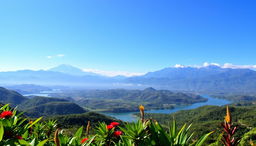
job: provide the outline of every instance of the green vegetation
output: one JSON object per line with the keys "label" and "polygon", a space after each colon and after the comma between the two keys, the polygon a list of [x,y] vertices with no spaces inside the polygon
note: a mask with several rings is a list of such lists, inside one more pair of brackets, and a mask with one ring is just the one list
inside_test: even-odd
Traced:
{"label": "green vegetation", "polygon": [[53,102],[68,102],[67,100],[58,98],[42,97],[35,97],[31,99],[24,102],[18,106],[20,110],[21,109],[25,109],[38,106],[41,105]]}
{"label": "green vegetation", "polygon": [[254,94],[245,94],[247,95],[241,94],[215,94],[211,96],[213,96],[213,97],[225,99],[233,101],[233,102],[241,105],[244,104],[255,104],[256,102],[256,95]]}
{"label": "green vegetation", "polygon": [[0,102],[3,103],[11,103],[12,106],[15,106],[22,103],[23,101],[24,103],[27,99],[28,101],[28,99],[24,97],[20,94],[14,91],[5,89],[5,88],[0,87]]}
{"label": "green vegetation", "polygon": [[50,103],[49,103],[41,105],[24,110],[26,114],[27,115],[31,117],[47,116],[52,115],[62,115],[73,114],[84,113],[87,111],[85,110],[76,104],[75,103],[65,102],[52,102]]}
{"label": "green vegetation", "polygon": [[[145,114],[145,118],[150,118],[156,120],[160,123],[163,124],[163,127],[168,127],[169,123],[169,121],[173,119],[174,118],[178,123],[178,127],[180,127],[185,123],[190,123],[194,124],[192,129],[195,133],[195,135],[202,135],[203,133],[207,133],[211,131],[217,131],[208,139],[208,143],[213,143],[219,135],[221,133],[222,127],[220,124],[223,120],[223,118],[225,115],[225,107],[211,106],[206,106],[191,110],[189,110],[179,111],[175,113],[171,114]],[[233,120],[234,125],[238,126],[239,130],[237,131],[236,136],[241,136],[252,129],[252,127],[256,127],[256,120],[255,122],[256,116],[256,106],[232,106],[231,105],[230,110],[232,114]]]}
{"label": "green vegetation", "polygon": [[56,121],[52,120],[42,122],[40,117],[34,121],[30,121],[16,114],[16,110],[11,110],[9,106],[5,105],[0,108],[0,145],[16,145],[37,146],[41,146],[45,145],[50,146],[64,146],[68,145],[77,146],[81,145],[84,146],[90,145],[94,146],[99,145],[110,146],[114,145],[119,146],[136,146],[153,145],[157,146],[161,145],[166,146],[172,145],[175,146],[184,145],[184,146],[188,145],[201,146],[207,138],[211,133],[206,134],[198,139],[194,139],[193,134],[190,130],[191,125],[187,126],[185,125],[180,129],[178,129],[174,120],[173,123],[170,127],[168,132],[163,129],[160,124],[156,122],[142,119],[135,123],[131,123],[127,124],[123,127],[117,122],[112,122],[108,125],[104,123],[100,123],[95,129],[95,134],[90,134],[90,124],[87,124],[85,133],[83,132],[84,128],[83,126],[79,128],[74,134],[70,135],[65,134],[65,131],[58,128]]}
{"label": "green vegetation", "polygon": [[203,102],[208,100],[198,95],[181,93],[176,93],[166,90],[156,90],[152,88],[147,88],[144,90],[127,90],[123,89],[101,90],[72,90],[61,93],[52,94],[53,96],[58,97],[66,98],[71,96],[75,101],[79,105],[88,109],[97,111],[98,110],[102,111],[115,112],[123,112],[136,111],[138,106],[141,104],[147,106],[147,109],[168,109],[173,108],[178,105],[185,105],[192,104],[198,102]]}
{"label": "green vegetation", "polygon": [[28,100],[18,105],[18,109],[24,111],[26,116],[32,117],[49,116],[56,115],[60,115],[75,114],[84,113],[88,111],[86,110],[74,103],[70,102],[67,100],[58,98],[42,97],[35,97],[33,98]]}
{"label": "green vegetation", "polygon": [[[76,114],[62,115],[46,117],[45,121],[50,120],[56,120],[58,124],[58,127],[63,128],[68,128],[68,129],[76,127],[76,128],[81,126],[82,125],[87,125],[88,123],[88,121],[90,121],[92,122],[92,126],[94,127],[99,123],[97,122],[102,122],[109,123],[115,120],[117,120],[112,118],[98,113],[92,112],[88,112],[86,113],[80,114]],[[120,123],[122,122],[120,121],[119,121]]]}

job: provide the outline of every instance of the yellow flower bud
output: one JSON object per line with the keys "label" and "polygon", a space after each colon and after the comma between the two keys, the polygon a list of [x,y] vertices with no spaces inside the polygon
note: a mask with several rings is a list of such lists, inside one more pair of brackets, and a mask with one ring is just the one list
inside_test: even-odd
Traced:
{"label": "yellow flower bud", "polygon": [[225,120],[227,123],[231,123],[231,116],[228,105],[226,108],[226,113]]}
{"label": "yellow flower bud", "polygon": [[144,111],[144,106],[142,105],[139,106],[140,111]]}

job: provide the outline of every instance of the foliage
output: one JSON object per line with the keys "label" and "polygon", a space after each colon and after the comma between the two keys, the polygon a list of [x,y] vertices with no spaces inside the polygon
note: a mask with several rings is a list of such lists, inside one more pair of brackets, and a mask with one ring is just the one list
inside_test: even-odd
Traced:
{"label": "foliage", "polygon": [[[254,144],[252,143],[255,143],[256,145],[256,128],[253,128],[253,129],[246,133],[244,135],[241,140],[240,145],[243,146],[247,146],[251,145],[250,143]],[[249,140],[250,142],[249,144]]]}
{"label": "foliage", "polygon": [[29,100],[25,97],[24,97],[20,94],[14,91],[5,89],[5,88],[0,87],[0,102],[3,103],[11,103],[12,106],[15,106],[22,103],[22,102],[26,102],[24,101]]}
{"label": "foliage", "polygon": [[[212,131],[216,131],[208,138],[207,143],[214,143],[219,136],[222,131],[222,127],[220,123],[223,122],[223,116],[224,118],[226,112],[226,108],[223,106],[224,107],[214,106],[204,106],[199,108],[196,109],[179,111],[175,113],[169,114],[151,114],[145,113],[145,117],[149,119],[154,119],[158,121],[165,129],[167,129],[170,121],[171,121],[174,117],[177,122],[177,127],[182,127],[183,124],[188,123],[194,123],[190,130],[194,131],[195,135],[195,136],[204,134]],[[238,126],[238,129],[235,135],[237,137],[241,137],[246,133],[252,129],[254,127],[256,127],[256,120],[255,122],[256,116],[256,106],[254,105],[252,106],[230,106],[230,111],[232,114],[233,119],[232,117],[233,124],[234,126]]]}
{"label": "foliage", "polygon": [[[108,146],[113,145],[121,146],[122,145],[131,146],[154,145],[172,146],[177,145],[195,145],[200,146],[211,133],[205,135],[197,140],[193,138],[193,133],[190,133],[190,129],[191,125],[187,126],[185,125],[178,131],[174,120],[172,125],[169,130],[171,132],[166,132],[161,126],[161,125],[151,120],[140,120],[134,123],[128,123],[123,126],[117,122],[112,122],[108,125],[103,122],[99,123],[95,130],[95,134],[88,135],[89,132],[84,132],[84,126],[80,127],[72,136],[65,134],[65,130],[57,128],[57,121],[55,120],[42,121],[41,118],[31,121],[21,116],[21,114],[17,114],[16,109],[10,109],[9,105],[6,105],[0,108],[0,145],[16,145],[39,146],[45,145],[50,146],[56,145],[57,146],[64,146],[71,145],[69,146],[92,145],[104,145]],[[88,130],[89,128],[85,128]]]}

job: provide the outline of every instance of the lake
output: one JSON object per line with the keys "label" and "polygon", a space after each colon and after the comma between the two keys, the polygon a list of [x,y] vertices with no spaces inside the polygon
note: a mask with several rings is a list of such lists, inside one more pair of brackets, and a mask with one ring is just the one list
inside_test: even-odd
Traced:
{"label": "lake", "polygon": [[32,96],[38,96],[47,97],[51,97],[51,93],[61,93],[61,91],[57,89],[53,89],[53,90],[46,91],[42,91],[38,93],[24,94],[22,95],[25,96],[29,96],[27,97]]}
{"label": "lake", "polygon": [[[220,106],[228,104],[232,103],[231,102],[231,101],[223,99],[219,99],[211,97],[207,95],[202,95],[203,97],[208,99],[209,100],[205,102],[195,103],[190,105],[184,106],[175,107],[174,109],[169,109],[153,110],[149,110],[144,112],[147,113],[155,113],[168,114],[176,112],[182,110],[188,110],[197,108],[202,106],[211,105]],[[139,118],[135,116],[134,113],[138,113],[140,112],[135,112],[117,113],[104,113],[106,112],[102,113],[108,116],[115,117],[113,118],[119,119],[123,121],[130,122],[137,121],[138,119]]]}

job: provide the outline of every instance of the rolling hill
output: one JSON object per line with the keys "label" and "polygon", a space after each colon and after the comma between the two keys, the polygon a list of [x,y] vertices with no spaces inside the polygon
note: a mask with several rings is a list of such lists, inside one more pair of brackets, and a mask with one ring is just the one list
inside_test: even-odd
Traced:
{"label": "rolling hill", "polygon": [[28,100],[27,98],[22,96],[22,95],[17,92],[10,90],[8,90],[4,88],[0,87],[0,102],[6,104],[10,104],[11,106],[15,106],[24,102]]}
{"label": "rolling hill", "polygon": [[28,100],[24,102],[18,106],[18,109],[24,111],[27,116],[32,117],[49,116],[56,115],[61,115],[74,114],[78,114],[87,112],[88,111],[84,109],[78,105],[67,100],[58,98],[42,97],[35,97],[33,98]]}
{"label": "rolling hill", "polygon": [[[168,127],[173,118],[177,121],[179,127],[186,123],[188,124],[192,123],[193,124],[192,128],[194,132],[195,130],[195,135],[200,135],[208,132],[215,131],[214,133],[209,140],[210,143],[217,139],[217,138],[221,132],[222,129],[221,124],[223,121],[226,114],[226,107],[224,106],[221,107],[217,106],[204,106],[196,109],[179,111],[175,113],[171,114],[145,114],[146,118],[151,118]],[[236,106],[232,105],[234,106],[230,106],[230,110],[234,124],[238,126],[237,136],[241,136],[245,133],[249,131],[254,127],[256,126],[256,120],[255,122],[256,116],[256,105],[246,106]]]}
{"label": "rolling hill", "polygon": [[159,109],[172,108],[179,105],[185,105],[192,104],[198,102],[203,102],[208,100],[198,95],[193,94],[189,94],[178,92],[172,92],[168,90],[157,90],[151,87],[141,90],[131,90],[121,89],[99,90],[70,90],[64,91],[60,93],[53,94],[53,96],[65,98],[70,97],[74,98],[75,102],[81,106],[93,110],[98,110],[112,112],[122,112],[137,111],[137,107],[141,104],[145,105],[151,109]]}
{"label": "rolling hill", "polygon": [[75,114],[79,114],[87,112],[86,110],[85,110],[81,107],[74,103],[68,102],[48,102],[50,103],[43,104],[29,108],[27,108],[23,110],[27,116],[31,117],[35,117],[46,116],[44,117],[55,115],[62,115]]}

